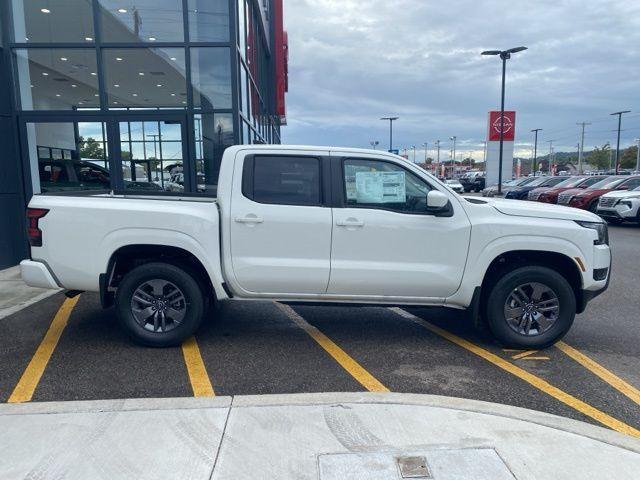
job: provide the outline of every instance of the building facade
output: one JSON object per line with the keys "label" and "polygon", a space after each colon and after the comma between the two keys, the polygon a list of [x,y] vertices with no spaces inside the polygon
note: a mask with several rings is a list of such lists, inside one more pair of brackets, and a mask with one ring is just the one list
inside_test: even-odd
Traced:
{"label": "building facade", "polygon": [[287,86],[287,47],[282,18],[282,0],[7,0],[0,3],[0,165],[0,268],[13,265],[27,254],[24,213],[30,196],[52,192],[85,190],[137,194],[170,195],[215,195],[222,151],[231,144],[280,143],[281,126],[286,123],[284,97]]}

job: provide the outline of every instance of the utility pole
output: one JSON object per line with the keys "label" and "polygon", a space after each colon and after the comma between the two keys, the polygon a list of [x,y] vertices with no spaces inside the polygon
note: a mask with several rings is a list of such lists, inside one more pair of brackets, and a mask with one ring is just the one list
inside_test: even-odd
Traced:
{"label": "utility pole", "polygon": [[555,140],[550,140],[548,141],[549,145],[549,152],[548,169],[548,173],[551,174],[552,159],[553,151],[553,141]]}
{"label": "utility pole", "polygon": [[581,138],[581,140],[579,146],[578,170],[578,174],[581,175],[583,174],[583,162],[584,142],[585,126],[587,125],[591,125],[591,123],[586,122],[576,123],[582,127]]}
{"label": "utility pole", "polygon": [[536,176],[537,168],[537,150],[538,132],[542,130],[543,129],[537,128],[530,131],[535,133],[534,148],[533,169],[533,173],[534,177]]}
{"label": "utility pole", "polygon": [[412,146],[413,152],[413,162],[415,165],[416,161],[416,146],[414,145]]}
{"label": "utility pole", "polygon": [[437,151],[437,155],[436,170],[434,170],[436,178],[438,175],[437,169],[439,168],[440,158],[440,140],[436,140],[435,145],[436,143]]}
{"label": "utility pole", "polygon": [[628,111],[623,111],[615,112],[609,115],[618,115],[618,119],[617,140],[617,144],[615,162],[615,174],[617,175],[619,172],[619,161],[620,143],[621,123],[622,115],[626,113],[630,113],[630,111],[626,110]]}
{"label": "utility pole", "polygon": [[425,170],[427,169],[428,151],[428,142],[424,142],[423,145],[425,149],[424,161],[425,165]]}

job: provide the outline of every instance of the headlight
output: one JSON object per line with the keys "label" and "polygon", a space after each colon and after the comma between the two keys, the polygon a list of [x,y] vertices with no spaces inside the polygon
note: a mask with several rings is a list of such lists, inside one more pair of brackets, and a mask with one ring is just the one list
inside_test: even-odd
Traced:
{"label": "headlight", "polygon": [[583,227],[595,230],[598,234],[598,239],[594,241],[594,245],[609,245],[608,228],[607,223],[598,222],[576,221],[576,223]]}

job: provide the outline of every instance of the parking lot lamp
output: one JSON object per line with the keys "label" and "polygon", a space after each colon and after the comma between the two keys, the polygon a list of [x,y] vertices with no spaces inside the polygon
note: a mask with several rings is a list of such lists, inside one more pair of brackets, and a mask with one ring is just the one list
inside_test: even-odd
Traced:
{"label": "parking lot lamp", "polygon": [[618,115],[617,143],[615,161],[615,174],[617,175],[619,172],[619,160],[620,144],[621,122],[622,115],[626,113],[631,113],[628,109],[627,111],[621,111],[612,113],[609,115]]}
{"label": "parking lot lamp", "polygon": [[535,133],[534,140],[534,146],[533,167],[533,174],[534,178],[536,176],[537,168],[537,148],[538,136],[538,132],[543,130],[541,128],[537,128],[530,131]]}
{"label": "parking lot lamp", "polygon": [[383,117],[379,119],[382,120],[389,121],[389,151],[390,153],[393,149],[393,122],[399,119],[399,117]]}
{"label": "parking lot lamp", "polygon": [[506,61],[510,58],[512,54],[522,51],[527,50],[527,47],[521,46],[502,51],[498,50],[483,51],[480,55],[499,55],[502,60],[502,76],[501,101],[500,134],[499,159],[498,195],[500,195],[502,191],[502,176],[503,154],[504,121],[505,84],[506,70]]}

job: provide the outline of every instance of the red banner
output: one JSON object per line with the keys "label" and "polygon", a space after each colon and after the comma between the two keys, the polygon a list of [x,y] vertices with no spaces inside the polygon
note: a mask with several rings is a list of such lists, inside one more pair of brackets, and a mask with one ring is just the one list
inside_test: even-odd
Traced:
{"label": "red banner", "polygon": [[[501,118],[500,111],[489,111],[488,134],[488,141],[500,141]],[[514,141],[515,135],[515,129],[516,111],[504,111],[504,128],[503,141]]]}

